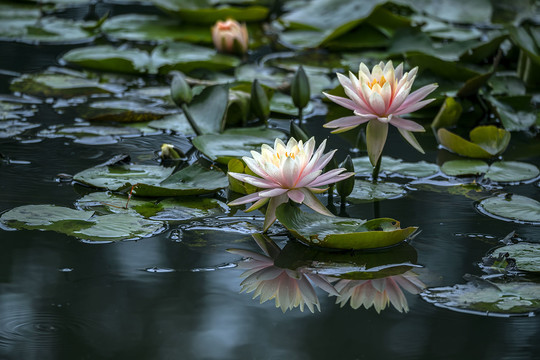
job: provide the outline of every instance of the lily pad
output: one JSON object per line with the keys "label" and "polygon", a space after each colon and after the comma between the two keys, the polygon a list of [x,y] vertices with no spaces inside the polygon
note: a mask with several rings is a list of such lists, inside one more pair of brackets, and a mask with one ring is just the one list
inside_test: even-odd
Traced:
{"label": "lily pad", "polygon": [[509,161],[499,161],[489,165],[485,162],[481,160],[468,160],[452,160],[444,163],[441,168],[444,173],[451,176],[478,175],[485,174],[484,178],[499,182],[515,182],[524,181],[536,178],[540,174],[540,170],[535,165],[521,162]]}
{"label": "lily pad", "polygon": [[174,108],[166,108],[155,102],[151,101],[145,101],[141,99],[126,99],[118,100],[104,100],[91,102],[86,106],[77,108],[81,117],[90,121],[106,121],[129,122],[142,122],[160,119],[167,115],[177,112],[178,110]]}
{"label": "lily pad", "polygon": [[509,143],[511,134],[507,131],[490,125],[488,126],[479,126],[473,129],[470,133],[470,137],[471,141],[468,141],[457,135],[456,135],[445,129],[439,129],[437,133],[440,143],[446,148],[462,156],[474,158],[491,158],[500,154],[505,150]]}
{"label": "lily pad", "polygon": [[353,204],[386,199],[393,199],[401,197],[405,195],[408,191],[401,185],[396,183],[386,182],[381,182],[374,184],[368,181],[356,179],[352,193],[347,196],[347,200]]}
{"label": "lily pad", "polygon": [[[380,173],[392,174],[415,179],[434,175],[438,173],[439,167],[435,164],[429,163],[422,161],[414,163],[406,162],[400,159],[395,159],[387,156],[382,156]],[[368,157],[353,158],[353,163],[356,175],[371,175],[373,168]]]}
{"label": "lily pad", "polygon": [[13,138],[15,136],[23,133],[26,131],[40,126],[40,124],[31,123],[15,119],[13,120],[0,119],[0,139],[4,138],[5,139]]}
{"label": "lily pad", "polygon": [[42,130],[38,134],[38,136],[47,138],[64,137],[74,139],[75,142],[93,145],[115,142],[122,137],[127,137],[140,136],[141,132],[137,129],[128,127],[100,126],[65,126],[67,127],[58,126],[51,129]]}
{"label": "lily pad", "polygon": [[535,272],[540,272],[540,243],[527,243],[523,242],[521,243],[513,244],[498,248],[493,251],[494,254],[508,253],[509,257],[515,259],[517,269],[524,271]]}
{"label": "lily pad", "polygon": [[[294,116],[298,116],[298,108],[294,106],[293,100],[292,100],[291,96],[278,92],[276,92],[272,97],[270,104],[270,110],[273,112],[286,115]],[[303,114],[310,114],[313,110],[313,103],[309,102],[307,106],[303,110]]]}
{"label": "lily pad", "polygon": [[180,23],[177,19],[155,15],[139,14],[126,14],[113,17],[105,21],[101,28],[109,38],[134,41],[184,41],[198,43],[212,43],[211,33],[208,26],[201,26],[185,24]]}
{"label": "lily pad", "polygon": [[499,96],[497,97],[489,95],[485,97],[491,104],[496,114],[499,118],[505,129],[509,131],[525,131],[536,124],[538,111],[531,106],[531,101],[530,96]]}
{"label": "lily pad", "polygon": [[227,108],[229,98],[228,91],[228,85],[214,85],[206,88],[198,95],[193,100],[188,106],[189,112],[200,130],[203,134],[218,133],[223,132],[225,125],[225,115]]}
{"label": "lily pad", "polygon": [[31,12],[25,13],[18,12],[19,17],[11,15],[11,11],[4,12],[4,9],[0,8],[0,39],[7,40],[12,40],[25,43],[60,44],[74,44],[88,42],[92,41],[96,35],[84,28],[89,24],[81,21],[76,21],[48,16],[44,17],[39,17],[39,10],[37,16]]}
{"label": "lily pad", "polygon": [[181,196],[213,193],[227,186],[228,182],[225,174],[217,168],[207,168],[199,164],[195,163],[173,174],[173,168],[167,168],[156,165],[132,165],[98,166],[83,171],[75,175],[73,180],[92,187],[114,191],[129,191],[133,186],[133,193],[140,196]]}
{"label": "lily pad", "polygon": [[106,94],[117,93],[123,91],[124,87],[117,85],[100,83],[96,80],[64,74],[43,73],[41,74],[26,74],[14,80],[10,86],[10,91],[19,92],[33,96],[52,97],[69,98],[77,96],[88,96],[94,94]]}
{"label": "lily pad", "polygon": [[297,207],[287,204],[281,204],[276,211],[276,217],[295,237],[306,244],[329,248],[342,249],[365,249],[382,248],[398,244],[406,239],[419,228],[409,227],[401,229],[398,221],[388,218],[381,218],[369,220],[326,216],[318,213],[307,213],[302,211]]}
{"label": "lily pad", "polygon": [[522,223],[540,224],[540,202],[531,198],[519,195],[511,194],[502,194],[497,196],[487,198],[481,201],[478,205],[480,211],[490,216],[501,219]]}
{"label": "lily pad", "polygon": [[249,156],[251,150],[260,151],[261,144],[267,144],[272,145],[277,137],[283,139],[286,137],[284,133],[278,130],[260,127],[250,128],[229,129],[221,134],[210,134],[198,136],[193,139],[193,145],[200,151],[212,160],[217,161],[223,164],[228,164],[229,160],[235,158],[240,158],[243,156]]}
{"label": "lily pad", "polygon": [[108,45],[94,46],[73,49],[66,53],[62,58],[66,62],[83,67],[93,69],[104,71],[135,74],[144,73],[148,72],[150,65],[150,55],[145,51],[133,48],[131,49],[119,48]]}
{"label": "lily pad", "polygon": [[163,222],[153,221],[127,214],[112,214],[101,216],[94,215],[94,211],[85,211],[50,205],[26,205],[8,211],[0,217],[0,221],[7,226],[15,229],[42,230],[54,231],[90,241],[116,241],[150,236],[163,229]]}
{"label": "lily pad", "polygon": [[463,159],[465,160],[453,160],[445,162],[441,167],[441,169],[446,175],[453,176],[476,175],[480,175],[485,173],[489,170],[489,166],[485,161],[480,160]]}
{"label": "lily pad", "polygon": [[173,70],[177,70],[186,73],[199,69],[215,70],[216,71],[230,69],[240,65],[241,61],[238,57],[218,53],[216,50],[207,47],[199,46],[187,43],[176,42],[174,43],[168,43],[160,45],[153,50],[151,54],[151,60],[152,66],[151,73],[155,73],[166,74]]}
{"label": "lily pad", "polygon": [[540,309],[540,284],[529,282],[492,283],[487,281],[483,281],[471,282],[464,285],[455,285],[452,287],[429,288],[422,293],[422,298],[428,302],[438,306],[458,311],[465,311],[481,315],[494,316],[529,316]]}
{"label": "lily pad", "polygon": [[191,135],[195,135],[195,133],[184,114],[180,113],[181,114],[174,114],[165,116],[161,119],[152,121],[148,123],[148,127],[155,129],[170,131],[187,136]]}
{"label": "lily pad", "polygon": [[160,200],[151,200],[132,197],[128,204],[128,208],[125,207],[127,203],[127,195],[123,195],[113,194],[109,192],[95,192],[86,195],[76,202],[76,207],[85,210],[92,210],[97,212],[112,213],[128,213],[133,211],[146,218],[153,220],[172,220],[176,221],[220,215],[224,214],[227,206],[217,199],[196,197],[168,198]]}

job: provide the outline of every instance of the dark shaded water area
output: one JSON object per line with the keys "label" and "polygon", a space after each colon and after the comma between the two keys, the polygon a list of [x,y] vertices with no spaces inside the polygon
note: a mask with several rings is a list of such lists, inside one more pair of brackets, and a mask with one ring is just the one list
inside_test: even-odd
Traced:
{"label": "dark shaded water area", "polygon": [[[211,220],[198,220],[183,224],[172,224],[159,234],[141,240],[102,244],[86,243],[62,234],[32,230],[0,231],[0,359],[363,359],[540,359],[540,323],[537,317],[491,317],[449,310],[430,304],[417,295],[405,294],[410,309],[408,313],[400,313],[390,306],[378,313],[373,309],[339,307],[333,298],[318,290],[321,312],[295,309],[282,313],[272,300],[261,304],[249,294],[239,293],[242,270],[234,267],[241,257],[225,251],[231,247],[258,251],[250,233],[262,227],[262,215],[237,215]],[[449,194],[442,185],[439,192],[422,190],[412,183],[407,195],[402,198],[347,206],[347,215],[360,218],[383,216],[399,219],[402,224],[419,226],[422,232],[411,241],[421,268],[415,269],[426,286],[451,286],[465,282],[464,274],[482,275],[478,262],[508,234],[514,230],[521,240],[540,242],[540,227],[494,219],[477,212],[474,199]],[[58,173],[72,174],[101,163],[120,153],[129,153],[134,162],[155,164],[157,151],[162,143],[189,144],[185,138],[164,134],[127,138],[106,145],[85,145],[66,138],[36,138],[36,132],[52,124],[72,124],[73,118],[56,112],[45,102],[32,120],[41,126],[14,137],[0,140],[0,153],[5,157],[0,164],[0,212],[26,204],[55,204],[69,207],[90,189],[57,180]],[[58,56],[74,46],[39,46],[1,42],[0,70],[24,73],[42,70],[57,63]],[[445,155],[429,132],[419,139],[426,151],[425,157],[413,152],[398,134],[391,132],[384,155],[417,161],[437,162],[437,158]],[[538,153],[529,152],[531,140],[516,133],[504,158],[540,164]],[[351,146],[321,130],[322,118],[314,116],[307,124],[320,140],[328,137],[330,149],[339,148],[338,158],[343,159]],[[538,184],[530,183],[506,190],[538,199]],[[0,93],[8,94],[11,75],[0,75]],[[274,239],[281,247],[292,240],[281,234]]]}

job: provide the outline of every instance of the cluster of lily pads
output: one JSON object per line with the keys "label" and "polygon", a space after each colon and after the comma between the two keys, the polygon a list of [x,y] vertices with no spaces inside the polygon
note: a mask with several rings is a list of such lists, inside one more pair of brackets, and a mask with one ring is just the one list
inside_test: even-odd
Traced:
{"label": "cluster of lily pads", "polygon": [[[540,224],[540,202],[512,192],[518,185],[537,182],[540,172],[535,164],[501,159],[511,140],[511,131],[520,131],[532,137],[539,131],[538,94],[534,80],[540,66],[538,28],[525,5],[510,4],[511,11],[480,0],[481,6],[457,6],[448,0],[421,7],[414,1],[363,1],[315,0],[307,2],[253,1],[206,1],[186,2],[170,0],[139,2],[140,9],[153,11],[112,16],[95,12],[99,9],[92,2],[85,20],[67,20],[57,15],[67,6],[80,6],[88,1],[50,1],[36,3],[0,2],[0,39],[28,43],[79,45],[61,55],[58,66],[33,74],[12,74],[11,95],[1,96],[0,139],[27,135],[33,131],[38,138],[64,137],[88,145],[112,144],[126,137],[172,135],[179,142],[162,146],[159,157],[148,163],[131,162],[123,157],[83,170],[73,176],[73,183],[93,189],[70,208],[51,205],[26,205],[4,212],[0,218],[3,228],[53,230],[88,241],[115,241],[153,236],[172,225],[200,218],[235,214],[241,194],[258,204],[250,209],[265,211],[266,222],[258,228],[266,230],[276,218],[283,227],[276,226],[269,232],[287,232],[306,245],[344,250],[385,248],[402,242],[418,230],[415,226],[400,228],[399,222],[390,218],[356,219],[345,216],[346,205],[403,197],[411,191],[455,191],[472,196],[479,212],[497,219],[535,225]],[[254,151],[284,145],[290,137],[308,144],[310,123],[322,115],[332,129],[351,130],[337,136],[369,155],[351,158],[338,165],[328,157],[315,176],[331,173],[334,181],[316,181],[309,192],[291,186],[268,195],[264,190],[282,188],[266,181],[273,170],[263,164],[258,170],[249,163]],[[352,307],[374,305],[379,312],[390,300],[397,310],[407,310],[402,295],[381,291],[380,302],[365,303],[352,295],[357,284],[333,281],[395,277],[416,267],[416,259],[395,260],[392,256],[367,271],[364,264],[377,256],[363,255],[345,270],[332,268],[341,262],[335,259],[317,269],[306,270],[298,261],[304,258],[312,266],[314,254],[285,256],[287,249],[276,251],[271,239],[261,235],[254,237],[266,256],[266,263],[318,282],[343,305],[350,299]],[[441,147],[457,155],[455,159],[438,164],[422,162],[412,163],[382,155],[389,124],[394,125],[412,146],[424,151],[412,133],[432,128]],[[245,23],[249,39],[247,55],[216,49],[211,26],[230,17]],[[70,114],[78,121],[44,128],[28,120],[46,103],[60,114]],[[492,312],[527,312],[539,309],[538,297],[530,296],[488,310]],[[261,292],[253,277],[242,286],[267,300],[279,295]],[[516,285],[497,284],[494,298],[518,285],[538,291],[537,282]],[[448,289],[428,289],[424,298],[435,301],[444,292],[463,294],[461,290],[455,293]],[[275,302],[284,310],[302,304],[304,300]],[[335,216],[334,195],[341,196],[342,216]],[[539,272],[537,261],[528,267],[518,262],[518,270]],[[412,285],[410,293],[417,293],[425,286],[407,278]],[[311,294],[305,304],[311,309],[319,303]],[[417,70],[420,89],[410,93]],[[356,175],[341,179],[338,168]],[[331,279],[321,280],[313,275],[328,272]],[[403,109],[390,103],[396,98],[405,103]],[[301,202],[316,210],[315,214],[297,205]],[[515,248],[501,250],[515,257]],[[421,100],[432,91],[433,101]],[[257,256],[235,251],[251,259]],[[390,60],[403,64],[394,68]]]}

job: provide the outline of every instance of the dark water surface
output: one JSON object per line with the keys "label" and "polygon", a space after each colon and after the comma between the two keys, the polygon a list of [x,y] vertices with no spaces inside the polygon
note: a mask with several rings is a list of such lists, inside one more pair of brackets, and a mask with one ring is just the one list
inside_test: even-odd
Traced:
{"label": "dark water surface", "polygon": [[[172,225],[160,234],[144,240],[92,245],[58,233],[34,231],[0,231],[0,359],[363,359],[540,359],[540,323],[537,317],[499,318],[456,312],[429,304],[416,295],[406,294],[410,312],[400,313],[390,306],[378,314],[373,308],[353,310],[348,304],[341,308],[333,299],[317,289],[322,312],[294,309],[283,314],[272,300],[262,304],[250,294],[239,294],[242,270],[230,266],[241,258],[225,251],[230,247],[258,250],[248,231],[261,226],[260,217],[251,228],[237,224],[224,231],[211,230],[213,224],[200,221],[189,225],[206,230],[202,239],[195,231],[178,231],[181,225]],[[477,212],[471,199],[442,192],[410,191],[406,197],[379,202],[380,215],[399,219],[404,226],[417,225],[423,231],[410,243],[417,252],[420,278],[429,286],[451,286],[462,283],[464,274],[483,274],[476,264],[507,234],[514,230],[522,240],[540,241],[540,228],[495,220]],[[171,141],[171,136],[163,135],[124,139],[116,144],[94,146],[75,143],[65,138],[35,140],[35,132],[52,124],[71,124],[74,119],[62,117],[45,104],[32,120],[42,126],[16,138],[0,139],[0,153],[11,160],[0,163],[0,211],[28,204],[53,204],[71,207],[84,190],[54,179],[59,172],[72,174],[98,164],[119,153],[131,153],[133,161],[150,162],[162,143]],[[32,46],[21,44],[1,43],[0,69],[21,72],[37,71],[56,64],[57,56],[71,47],[61,46]],[[429,133],[420,140],[428,152],[423,156],[413,153],[399,136],[391,135],[386,155],[435,162],[440,151]],[[537,154],[523,155],[515,149],[528,140],[515,136],[505,159],[538,163]],[[373,203],[347,207],[349,216],[364,218],[374,217]],[[538,198],[538,186],[520,185],[520,194]],[[331,136],[329,148],[341,147],[340,159],[347,150],[336,136]],[[0,75],[0,92],[7,94],[10,76]],[[320,128],[320,118],[309,127]],[[282,247],[286,238],[277,237]]]}

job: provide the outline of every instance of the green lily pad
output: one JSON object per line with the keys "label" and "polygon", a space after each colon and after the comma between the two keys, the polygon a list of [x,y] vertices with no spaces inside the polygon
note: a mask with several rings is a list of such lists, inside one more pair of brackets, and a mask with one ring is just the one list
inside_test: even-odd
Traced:
{"label": "green lily pad", "polygon": [[221,215],[225,213],[227,206],[219,200],[211,198],[193,197],[168,198],[157,201],[132,197],[128,204],[128,208],[125,207],[127,202],[127,195],[119,195],[108,192],[95,192],[86,195],[76,202],[76,207],[85,210],[92,210],[97,212],[110,213],[128,213],[133,211],[146,218],[153,220],[167,221],[172,220],[177,221]]}
{"label": "green lily pad", "polygon": [[424,291],[421,295],[423,299],[438,306],[459,311],[467,311],[481,315],[493,316],[519,316],[530,315],[540,309],[540,299],[538,295],[540,292],[540,284],[529,282],[519,282],[497,283],[495,284],[485,281],[485,283],[480,281],[468,283],[464,285],[455,285],[451,287],[430,288]]}
{"label": "green lily pad", "polygon": [[489,166],[485,161],[480,160],[463,159],[465,160],[453,160],[445,162],[441,167],[441,169],[446,175],[453,176],[476,175],[480,175],[485,173],[489,170]]}
{"label": "green lily pad", "polygon": [[124,90],[123,86],[101,83],[97,80],[91,79],[64,74],[43,73],[41,74],[26,74],[14,80],[10,86],[10,91],[19,92],[34,96],[51,97],[69,98],[77,96],[88,96],[94,94],[104,94],[117,93]]}
{"label": "green lily pad", "polygon": [[[440,168],[436,164],[428,163],[424,161],[416,162],[415,163],[405,162],[400,159],[396,159],[386,156],[382,156],[380,172],[382,173],[399,175],[410,178],[419,178],[431,176],[437,174]],[[353,163],[356,175],[371,175],[373,170],[369,157],[353,158]]]}
{"label": "green lily pad", "polygon": [[261,144],[268,144],[272,146],[276,138],[284,139],[286,137],[284,133],[278,130],[261,127],[251,128],[228,129],[222,134],[210,134],[198,136],[193,139],[193,145],[200,151],[212,160],[217,161],[223,164],[227,164],[232,158],[240,158],[243,156],[249,156],[251,150],[260,151]]}
{"label": "green lily pad", "polygon": [[102,26],[102,31],[106,33],[109,38],[134,41],[182,41],[198,43],[212,43],[211,33],[208,26],[202,26],[183,24],[176,19],[156,15],[136,14],[125,14],[107,19]]}
{"label": "green lily pad", "polygon": [[489,24],[491,20],[492,8],[492,3],[488,0],[479,0],[461,1],[457,3],[453,0],[441,0],[434,2],[427,0],[403,0],[402,3],[408,5],[419,13],[426,13],[432,16],[449,22],[458,23],[467,23],[476,24],[478,23]]}
{"label": "green lily pad", "polygon": [[209,48],[186,43],[176,42],[174,43],[168,43],[160,45],[153,50],[151,54],[152,69],[152,73],[158,72],[161,74],[166,74],[173,70],[177,70],[186,73],[190,72],[197,69],[205,69],[217,71],[229,69],[236,67],[242,62],[238,57],[218,53],[216,50]]}
{"label": "green lily pad", "polygon": [[150,62],[150,55],[145,51],[137,49],[122,49],[108,45],[94,46],[73,49],[67,52],[62,58],[66,62],[83,67],[93,69],[104,71],[135,74],[144,73],[149,72]]}
{"label": "green lily pad", "polygon": [[140,196],[182,196],[212,193],[226,187],[228,183],[226,175],[220,170],[216,168],[209,169],[199,164],[195,163],[173,174],[173,168],[167,168],[156,165],[132,165],[98,166],[82,171],[74,176],[74,181],[93,187],[114,191],[129,191],[133,186],[133,193]]}
{"label": "green lily pad", "polygon": [[499,161],[489,165],[485,162],[481,160],[474,160],[468,159],[466,160],[452,160],[444,163],[441,168],[444,173],[450,176],[479,175],[484,174],[486,179],[498,182],[515,182],[524,181],[536,178],[540,174],[540,170],[535,165],[521,162],[509,161]]}
{"label": "green lily pad", "polygon": [[387,199],[393,199],[401,197],[405,195],[408,191],[401,185],[396,183],[386,182],[381,182],[374,184],[368,181],[356,179],[352,193],[347,196],[347,200],[353,204]]}
{"label": "green lily pad", "polygon": [[32,11],[26,12],[21,12],[15,11],[15,16],[10,16],[13,12],[8,10],[5,14],[4,9],[0,8],[0,39],[7,40],[12,40],[25,43],[60,44],[72,44],[88,42],[92,41],[96,35],[85,29],[88,23],[66,19],[47,16],[48,17],[39,17],[39,10],[37,17]]}
{"label": "green lily pad", "polygon": [[531,106],[531,97],[526,95],[522,96],[499,96],[497,97],[489,95],[485,97],[491,104],[496,114],[507,131],[523,131],[528,129],[536,124],[538,111]]}
{"label": "green lily pad", "polygon": [[174,114],[165,116],[161,119],[152,121],[148,123],[148,127],[155,129],[170,131],[187,136],[191,135],[195,135],[195,133],[184,114],[183,113],[179,114]]}
{"label": "green lily pad", "polygon": [[85,211],[50,205],[26,205],[9,210],[0,217],[0,221],[7,226],[15,229],[42,230],[55,231],[89,241],[116,241],[150,236],[163,229],[163,222],[148,220],[140,217],[136,217],[131,214],[112,214],[101,216],[94,215],[94,211]]}
{"label": "green lily pad", "polygon": [[527,243],[523,242],[521,243],[513,244],[505,246],[498,248],[493,251],[493,254],[508,253],[509,257],[515,259],[517,269],[524,271],[535,272],[540,272],[540,243]]}
{"label": "green lily pad", "polygon": [[493,217],[520,223],[527,223],[540,224],[540,202],[531,198],[519,195],[511,194],[503,194],[496,196],[487,198],[483,200],[478,204],[478,208],[484,213]]}
{"label": "green lily pad", "polygon": [[263,21],[268,15],[269,9],[262,6],[254,5],[252,1],[244,1],[234,0],[230,1],[208,0],[190,0],[186,1],[164,0],[151,0],[159,8],[170,14],[178,17],[184,21],[188,22],[206,24],[213,24],[219,20],[223,20],[227,18],[232,18],[238,21]]}
{"label": "green lily pad", "polygon": [[126,99],[118,100],[104,100],[91,102],[86,106],[80,106],[77,110],[82,118],[91,121],[106,121],[129,122],[142,122],[160,119],[167,115],[177,112],[178,110],[174,108],[167,109],[159,104],[152,101],[145,101],[141,99],[136,99],[132,100]]}
{"label": "green lily pad", "polygon": [[402,242],[418,229],[417,227],[409,227],[401,229],[398,221],[388,218],[381,218],[369,220],[326,216],[318,213],[307,213],[302,211],[297,207],[287,204],[281,204],[276,211],[276,217],[295,237],[306,244],[329,248],[342,249],[368,249],[388,247]]}
{"label": "green lily pad", "polygon": [[[276,92],[272,97],[270,104],[270,110],[275,113],[293,116],[298,116],[298,108],[294,106],[291,96],[278,92]],[[310,114],[313,110],[313,103],[309,102],[307,106],[303,110],[303,114]]]}
{"label": "green lily pad", "polygon": [[38,133],[38,136],[50,138],[55,137],[65,137],[79,140],[78,142],[85,143],[84,139],[95,138],[106,138],[104,137],[112,138],[138,136],[142,133],[137,129],[128,127],[100,126],[68,126],[64,127],[60,126],[52,129],[43,130]]}
{"label": "green lily pad", "polygon": [[470,134],[471,141],[468,141],[457,135],[456,135],[445,129],[439,129],[437,133],[440,143],[446,148],[462,156],[474,158],[490,158],[498,155],[504,152],[510,141],[510,132],[490,125],[488,126],[479,126],[471,130]]}
{"label": "green lily pad", "polygon": [[227,108],[229,98],[228,85],[214,85],[206,88],[198,95],[193,100],[188,106],[189,112],[193,118],[199,129],[203,134],[218,133],[223,132],[225,125],[225,115]]}

